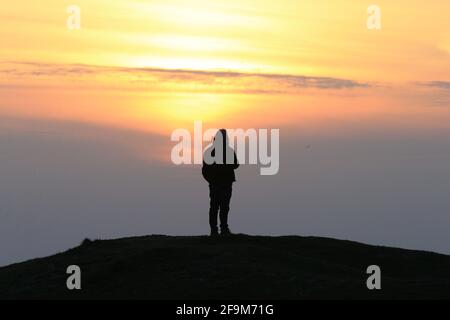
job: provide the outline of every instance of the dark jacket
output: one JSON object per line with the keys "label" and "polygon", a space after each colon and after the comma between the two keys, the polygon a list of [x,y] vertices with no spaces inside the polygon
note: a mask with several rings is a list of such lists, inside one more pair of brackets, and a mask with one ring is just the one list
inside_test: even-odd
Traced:
{"label": "dark jacket", "polygon": [[[236,182],[234,170],[238,168],[239,165],[236,154],[230,147],[225,147],[228,148],[228,152],[233,152],[234,158],[234,162],[230,164],[226,164],[226,152],[222,153],[224,154],[224,159],[222,163],[216,163],[208,164],[203,160],[202,174],[205,179],[209,184],[218,185],[224,184],[228,184],[233,183],[235,180]],[[213,144],[212,146],[205,151],[204,158],[205,160],[205,155],[215,156],[215,148]]]}

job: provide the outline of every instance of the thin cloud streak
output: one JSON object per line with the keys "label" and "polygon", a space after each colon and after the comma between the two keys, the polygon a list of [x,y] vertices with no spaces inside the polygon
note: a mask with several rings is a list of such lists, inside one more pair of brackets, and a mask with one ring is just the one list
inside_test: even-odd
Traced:
{"label": "thin cloud streak", "polygon": [[253,93],[278,93],[289,92],[304,88],[313,88],[327,90],[360,88],[371,87],[368,83],[359,82],[354,80],[329,77],[319,77],[299,75],[259,73],[246,73],[231,71],[211,71],[176,69],[148,68],[136,68],[101,66],[78,64],[72,64],[68,65],[32,62],[11,62],[2,64],[6,67],[0,67],[0,74],[11,77],[15,77],[19,80],[43,77],[57,78],[95,76],[128,75],[129,82],[142,85],[169,82],[181,85],[186,85],[186,83],[223,87],[232,87],[233,91]]}
{"label": "thin cloud streak", "polygon": [[424,82],[420,84],[428,87],[432,87],[441,89],[450,90],[450,81],[430,81],[428,82]]}

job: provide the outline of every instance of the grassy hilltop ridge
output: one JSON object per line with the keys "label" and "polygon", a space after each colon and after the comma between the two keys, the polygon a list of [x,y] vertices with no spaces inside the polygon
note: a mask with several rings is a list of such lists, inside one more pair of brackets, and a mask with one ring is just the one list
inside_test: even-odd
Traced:
{"label": "grassy hilltop ridge", "polygon": [[[172,236],[153,235],[149,236],[108,240],[84,241],[82,245],[62,253],[0,268],[0,299],[186,299],[361,299],[450,298],[450,256],[427,252],[366,245],[354,242],[324,238],[291,236],[276,237],[237,235],[230,237],[211,238],[202,236]],[[66,270],[69,265],[79,265],[82,273],[82,290],[69,291],[66,287]],[[382,289],[369,291],[366,286],[366,268],[374,264],[380,266],[382,278],[381,283]]]}

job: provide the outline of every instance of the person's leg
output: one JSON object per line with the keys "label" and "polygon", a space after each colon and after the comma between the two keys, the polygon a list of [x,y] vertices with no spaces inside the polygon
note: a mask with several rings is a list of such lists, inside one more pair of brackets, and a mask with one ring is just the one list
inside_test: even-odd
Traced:
{"label": "person's leg", "polygon": [[225,234],[229,234],[230,232],[228,224],[228,216],[230,208],[230,201],[232,194],[232,184],[222,186],[220,192],[220,222],[221,232]]}
{"label": "person's leg", "polygon": [[220,199],[219,194],[217,186],[209,184],[210,195],[210,201],[209,218],[209,222],[211,230],[211,235],[216,235],[218,232],[217,221],[217,217],[219,209],[220,203]]}

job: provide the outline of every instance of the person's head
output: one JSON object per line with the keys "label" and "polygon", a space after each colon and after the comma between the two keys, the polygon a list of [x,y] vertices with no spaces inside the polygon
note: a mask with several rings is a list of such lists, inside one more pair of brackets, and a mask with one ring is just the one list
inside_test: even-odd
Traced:
{"label": "person's head", "polygon": [[226,129],[219,129],[216,134],[214,139],[214,143],[221,143],[224,145],[228,145],[228,137]]}

